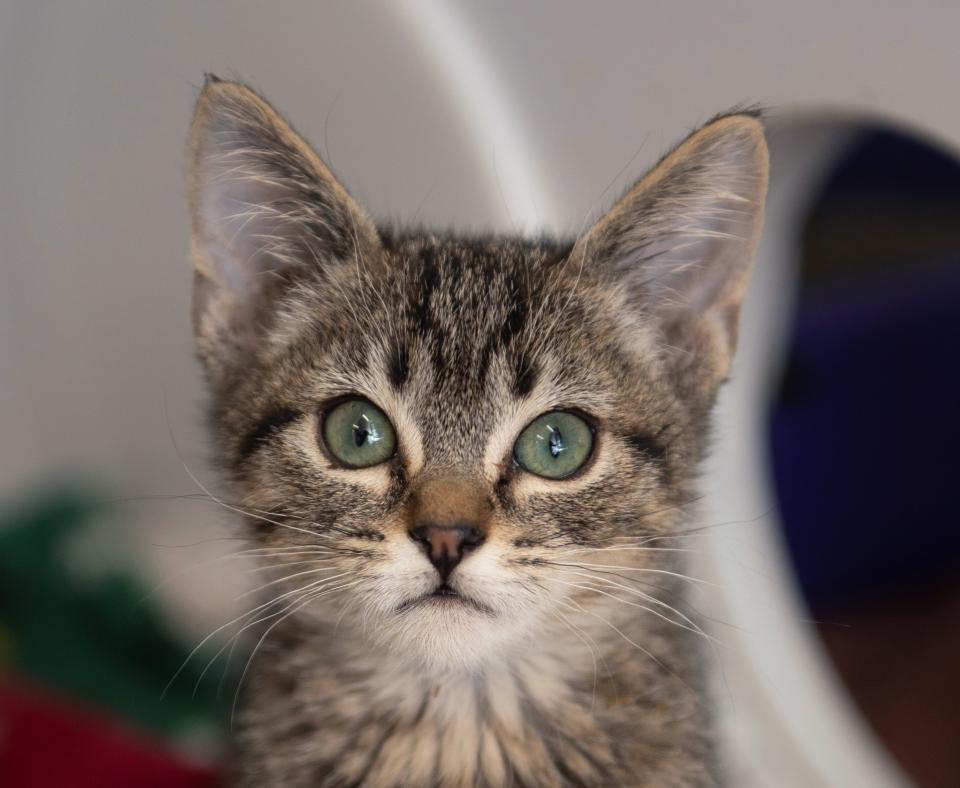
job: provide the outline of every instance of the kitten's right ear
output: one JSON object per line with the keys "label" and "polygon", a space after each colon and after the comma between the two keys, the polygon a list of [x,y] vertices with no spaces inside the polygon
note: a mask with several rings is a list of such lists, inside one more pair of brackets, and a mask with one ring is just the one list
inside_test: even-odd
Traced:
{"label": "kitten's right ear", "polygon": [[193,318],[200,356],[211,373],[239,364],[256,349],[256,342],[276,312],[277,301],[289,285],[306,275],[322,274],[324,269],[339,262],[374,256],[380,246],[374,225],[312,149],[271,106],[248,87],[208,76],[197,103],[189,137],[188,182],[192,253],[195,268]]}

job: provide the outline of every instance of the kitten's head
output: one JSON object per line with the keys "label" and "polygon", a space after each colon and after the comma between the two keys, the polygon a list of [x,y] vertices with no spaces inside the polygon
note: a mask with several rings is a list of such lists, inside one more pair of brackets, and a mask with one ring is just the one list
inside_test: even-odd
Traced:
{"label": "kitten's head", "polygon": [[[350,626],[399,654],[442,666],[477,665],[522,643],[547,622],[604,603],[602,594],[585,592],[573,566],[588,552],[664,534],[676,520],[705,440],[707,415],[734,353],[738,312],[760,228],[767,175],[767,155],[761,123],[748,113],[721,117],[692,134],[623,197],[592,229],[572,243],[379,231],[315,153],[267,103],[243,85],[210,79],[199,100],[190,138],[189,186],[195,279],[193,316],[199,351],[212,389],[216,433],[237,506],[257,530],[272,563],[289,562],[288,611]],[[618,565],[645,566],[654,551],[617,551]]]}

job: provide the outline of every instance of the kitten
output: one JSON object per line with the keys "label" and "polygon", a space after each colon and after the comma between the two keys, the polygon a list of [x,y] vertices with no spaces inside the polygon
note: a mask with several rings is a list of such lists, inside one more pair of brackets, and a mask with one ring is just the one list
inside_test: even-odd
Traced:
{"label": "kitten", "polygon": [[709,413],[734,351],[739,311],[761,225],[767,177],[767,153],[761,121],[751,113],[723,115],[687,137],[582,237],[568,243],[378,229],[315,153],[264,100],[244,85],[208,78],[197,105],[189,143],[189,196],[195,276],[193,315],[198,351],[212,391],[213,425],[233,498],[259,537],[263,560],[287,567],[261,612],[272,626],[250,664],[238,717],[237,786],[707,786],[721,781],[712,741],[704,637],[683,606],[682,552],[672,550],[707,438]]}

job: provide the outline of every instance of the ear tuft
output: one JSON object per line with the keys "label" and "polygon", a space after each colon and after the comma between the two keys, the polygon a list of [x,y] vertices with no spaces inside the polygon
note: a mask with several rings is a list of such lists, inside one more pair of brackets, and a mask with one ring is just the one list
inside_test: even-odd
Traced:
{"label": "ear tuft", "polygon": [[305,276],[322,276],[330,266],[375,255],[378,245],[376,230],[364,211],[356,204],[317,155],[280,115],[249,87],[207,74],[196,108],[189,139],[188,182],[192,251],[195,269],[194,323],[202,358],[209,367],[231,363],[229,356],[251,351],[276,311],[277,301],[292,283]]}
{"label": "ear tuft", "polygon": [[768,155],[762,122],[756,112],[721,115],[691,135],[666,156],[619,201],[576,245],[572,259],[588,261],[597,269],[599,277],[623,293],[627,308],[656,330],[667,365],[687,391],[692,386],[711,396],[726,374],[736,345],[738,315],[761,230],[768,175]]}

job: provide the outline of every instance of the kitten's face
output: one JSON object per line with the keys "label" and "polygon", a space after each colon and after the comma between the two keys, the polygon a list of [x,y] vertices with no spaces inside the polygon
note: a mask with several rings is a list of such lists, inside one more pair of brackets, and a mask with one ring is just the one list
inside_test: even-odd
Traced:
{"label": "kitten's face", "polygon": [[[675,520],[702,445],[707,412],[733,352],[736,314],[758,229],[766,172],[762,137],[755,119],[741,116],[718,121],[687,140],[584,238],[569,246],[511,240],[461,241],[418,233],[406,237],[380,234],[305,145],[261,99],[241,86],[213,82],[202,95],[192,135],[191,194],[197,279],[195,314],[199,348],[213,387],[217,431],[238,504],[256,527],[273,563],[288,563],[290,611],[362,631],[376,646],[441,667],[482,664],[524,644],[544,623],[587,612],[604,597],[584,590],[578,563],[590,551],[664,534]],[[643,567],[654,551],[617,551],[619,567]]]}
{"label": "kitten's face", "polygon": [[[657,533],[657,511],[681,499],[679,486],[690,454],[691,414],[681,407],[643,337],[624,334],[614,313],[615,301],[596,284],[570,276],[569,250],[501,242],[465,244],[417,238],[389,244],[374,272],[345,265],[330,278],[304,284],[287,304],[289,314],[274,330],[279,338],[262,366],[250,368],[220,401],[221,430],[230,465],[243,493],[243,504],[311,533],[260,523],[266,545],[321,544],[332,551],[322,559],[329,572],[305,576],[299,586],[331,576],[352,586],[310,607],[321,615],[336,614],[344,607],[384,642],[434,660],[473,660],[535,630],[540,618],[562,614],[576,575],[548,563],[579,555],[571,550],[611,544],[619,537]],[[581,467],[565,479],[547,479],[519,466],[513,449],[520,434],[537,416],[559,410],[577,413],[592,429],[592,445]],[[324,417],[347,397],[364,398],[385,414],[396,435],[396,453],[384,461],[362,469],[343,467],[323,434]],[[422,541],[410,536],[419,525],[472,526],[482,533],[483,543],[465,550],[446,583],[456,595],[434,595],[445,586]],[[260,424],[273,424],[279,411],[285,423],[267,431]]]}

